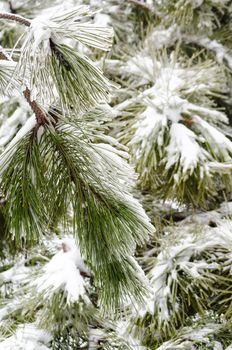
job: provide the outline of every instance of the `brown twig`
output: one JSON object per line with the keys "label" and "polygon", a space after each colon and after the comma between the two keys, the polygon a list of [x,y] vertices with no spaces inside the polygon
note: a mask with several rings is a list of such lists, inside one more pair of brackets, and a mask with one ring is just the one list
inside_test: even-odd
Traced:
{"label": "brown twig", "polygon": [[[47,124],[47,119],[45,114],[37,102],[31,99],[31,93],[29,89],[27,87],[23,92],[23,94],[25,98],[30,106],[35,115],[37,123],[37,126]],[[7,54],[2,51],[0,51],[0,60],[6,60],[10,61],[11,59]]]}
{"label": "brown twig", "polygon": [[37,124],[41,125],[43,124],[47,124],[47,120],[44,113],[35,100],[32,101],[31,97],[31,93],[29,89],[27,87],[23,92],[23,94],[25,98],[30,106],[36,117],[37,123]]}
{"label": "brown twig", "polygon": [[9,57],[1,51],[0,52],[0,60],[9,60]]}
{"label": "brown twig", "polygon": [[28,27],[31,25],[31,21],[19,15],[14,14],[5,12],[0,12],[0,19],[4,19],[14,21],[20,24],[24,25]]}

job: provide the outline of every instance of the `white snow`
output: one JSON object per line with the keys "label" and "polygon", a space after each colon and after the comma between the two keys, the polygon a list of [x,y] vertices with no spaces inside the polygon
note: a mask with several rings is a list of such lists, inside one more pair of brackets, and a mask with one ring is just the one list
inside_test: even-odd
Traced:
{"label": "white snow", "polygon": [[228,123],[228,119],[225,113],[224,113],[215,109],[204,107],[191,103],[189,103],[188,106],[188,110],[191,114],[192,115],[196,114],[201,117],[214,123],[218,122],[217,123],[221,122],[226,124]]}
{"label": "white snow", "polygon": [[89,349],[93,350],[97,350],[99,347],[99,342],[103,337],[104,339],[106,335],[104,330],[99,328],[91,328],[90,326],[89,330],[88,345]]}
{"label": "white snow", "polygon": [[11,159],[13,155],[17,150],[17,143],[27,134],[35,127],[37,122],[36,121],[35,115],[34,114],[29,118],[28,118],[24,125],[23,125],[12,140],[8,145],[4,151],[0,156],[0,176],[6,168]]}
{"label": "white snow", "polygon": [[118,321],[116,325],[116,332],[120,338],[121,338],[130,346],[134,348],[132,349],[146,350],[146,347],[142,346],[141,342],[138,338],[138,334],[132,334],[129,330],[131,326],[130,322],[122,320],[120,321]]}
{"label": "white snow", "polygon": [[16,66],[16,62],[15,62],[11,60],[0,60],[0,69],[4,69],[3,70],[8,68],[10,69],[14,69]]}
{"label": "white snow", "polygon": [[[185,181],[198,168],[200,177],[209,176],[216,171],[223,171],[230,170],[232,142],[224,134],[224,124],[229,123],[226,114],[211,107],[209,95],[226,91],[224,75],[220,72],[217,64],[210,60],[205,63],[201,63],[186,67],[179,64],[174,51],[169,59],[158,61],[153,56],[141,51],[135,58],[130,60],[125,68],[130,80],[138,84],[144,79],[153,83],[153,87],[149,88],[116,106],[116,111],[121,111],[137,103],[146,108],[143,112],[137,114],[133,122],[126,128],[122,130],[119,136],[127,140],[132,153],[132,158],[140,175],[141,182],[152,177],[152,173],[157,165],[158,160],[160,157],[167,170],[175,166],[174,180],[177,184],[181,178]],[[192,103],[188,96],[195,96],[200,101]],[[168,147],[163,141],[170,137]],[[216,152],[218,164],[214,162]],[[128,140],[128,131],[132,139]],[[211,149],[206,149],[209,142]],[[150,64],[150,71],[146,67]],[[158,157],[156,152],[161,152]],[[149,75],[144,74],[145,70]]]}
{"label": "white snow", "polygon": [[50,350],[49,343],[52,338],[50,334],[47,331],[39,329],[35,324],[26,324],[18,326],[18,327],[14,335],[13,335],[0,343],[0,350]]}
{"label": "white snow", "polygon": [[25,259],[21,259],[15,263],[13,267],[5,271],[0,273],[0,281],[3,282],[14,282],[21,281],[27,277],[30,270],[30,268],[26,267],[25,264]]}
{"label": "white snow", "polygon": [[223,63],[224,59],[227,63],[229,68],[232,69],[232,53],[227,49],[226,49],[224,45],[215,40],[212,40],[206,37],[193,36],[187,35],[183,35],[182,37],[186,42],[195,43],[204,47],[205,48],[214,52],[216,56],[216,61],[217,59],[218,63]]}
{"label": "white snow", "polygon": [[84,279],[79,272],[84,272],[89,274],[88,270],[85,266],[83,260],[77,247],[73,239],[67,238],[62,241],[62,250],[53,256],[51,260],[44,266],[42,275],[32,282],[32,286],[35,286],[37,291],[42,294],[45,299],[50,297],[56,292],[60,290],[64,290],[67,295],[67,303],[72,303],[78,301],[82,297],[88,302],[88,298],[85,294],[85,283]]}
{"label": "white snow", "polygon": [[231,215],[232,215],[232,202],[224,202],[220,204],[220,208],[217,210],[224,215],[228,216]]}
{"label": "white snow", "polygon": [[109,15],[102,13],[96,13],[94,19],[94,24],[98,26],[107,26],[111,24],[111,17]]}
{"label": "white snow", "polygon": [[159,50],[165,47],[169,47],[172,46],[175,41],[179,38],[180,38],[180,32],[178,26],[174,23],[175,24],[171,24],[168,28],[166,28],[162,25],[160,25],[154,28],[151,33],[146,39],[144,45],[149,49],[152,44],[152,47],[158,50]]}
{"label": "white snow", "polygon": [[226,161],[231,162],[232,148],[232,142],[220,131],[215,127],[209,124],[209,123],[198,116],[194,115],[193,118],[196,122],[196,126],[199,131],[205,138],[205,139],[210,146],[212,150],[212,152],[222,159],[222,161]]}
{"label": "white snow", "polygon": [[[204,163],[206,162],[207,158],[207,153],[201,148],[197,142],[197,136],[189,129],[185,126],[181,124],[177,123],[173,123],[170,129],[170,140],[169,144],[166,149],[167,154],[166,157],[166,169],[168,169],[179,162],[182,168],[182,174],[184,174],[188,171],[192,173],[199,163],[204,167]],[[177,182],[179,177],[176,177]],[[207,170],[205,164],[205,171]]]}
{"label": "white snow", "polygon": [[9,149],[13,147],[17,143],[28,133],[36,126],[36,119],[34,114],[29,118],[27,119],[26,123],[22,126],[8,146],[7,149],[9,148]]}
{"label": "white snow", "polygon": [[4,2],[0,2],[0,11],[3,12],[8,12],[9,14],[10,10],[10,7],[8,2],[2,1]]}
{"label": "white snow", "polygon": [[120,71],[123,77],[128,77],[128,79],[134,79],[134,76],[137,76],[139,79],[139,84],[141,85],[146,84],[153,81],[154,79],[156,67],[157,63],[150,57],[148,56],[146,52],[143,51],[138,53],[135,57],[133,57],[127,61],[127,63],[121,67],[120,66]]}
{"label": "white snow", "polygon": [[0,128],[0,146],[5,146],[12,138],[15,135],[20,124],[24,125],[27,119],[27,113],[28,109],[21,106],[20,105],[15,111],[9,118],[5,119]]}
{"label": "white snow", "polygon": [[50,49],[49,39],[51,38],[52,32],[51,28],[50,27],[54,26],[52,23],[43,16],[39,16],[37,17],[31,21],[30,29],[29,29],[33,38],[33,41],[31,55],[33,56],[38,48],[42,44],[45,51],[45,54],[48,54]]}

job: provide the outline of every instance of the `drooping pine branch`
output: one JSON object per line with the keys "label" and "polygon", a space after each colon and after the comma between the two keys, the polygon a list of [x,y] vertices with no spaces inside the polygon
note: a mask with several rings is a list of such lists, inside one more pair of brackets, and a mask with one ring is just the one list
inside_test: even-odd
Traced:
{"label": "drooping pine branch", "polygon": [[[9,229],[13,234],[18,246],[39,240],[53,222],[59,217],[59,221],[67,222],[70,205],[73,211],[73,227],[82,252],[87,259],[93,271],[96,285],[101,291],[99,295],[99,303],[103,309],[112,312],[121,307],[128,297],[141,301],[145,289],[146,279],[133,258],[136,245],[144,243],[153,228],[141,206],[131,195],[131,191],[134,175],[132,170],[121,157],[126,156],[106,142],[111,138],[95,135],[92,130],[86,130],[85,117],[80,115],[76,124],[68,122],[73,116],[61,115],[54,108],[52,113],[45,114],[34,98],[37,81],[41,89],[55,85],[64,105],[61,112],[73,110],[77,103],[82,112],[105,100],[109,91],[110,84],[101,71],[87,58],[74,51],[70,46],[60,45],[53,41],[53,36],[62,34],[86,44],[108,51],[113,31],[76,22],[76,15],[90,17],[86,7],[80,7],[62,16],[52,17],[53,21],[61,26],[50,26],[49,20],[45,25],[35,20],[23,47],[25,55],[20,56],[19,64],[18,76],[22,73],[27,77],[27,63],[33,71],[29,72],[32,91],[28,88],[23,92],[24,96],[35,114],[36,120],[32,118],[22,128],[0,157],[1,167],[1,185],[7,201],[6,209]],[[37,24],[46,38],[37,37]],[[65,20],[71,21],[70,26],[65,28]],[[16,212],[18,207],[22,208],[21,213]],[[56,125],[52,122],[54,113]],[[40,64],[41,56],[45,65]],[[34,235],[29,234],[32,227]],[[52,102],[48,98],[47,105]],[[45,78],[40,82],[40,77]],[[16,182],[17,174],[20,175]],[[121,180],[116,183],[116,178]],[[102,284],[104,279],[104,289]]]}

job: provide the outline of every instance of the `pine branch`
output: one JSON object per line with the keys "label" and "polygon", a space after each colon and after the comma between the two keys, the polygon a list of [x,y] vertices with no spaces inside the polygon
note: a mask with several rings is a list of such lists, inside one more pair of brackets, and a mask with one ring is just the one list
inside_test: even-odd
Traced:
{"label": "pine branch", "polygon": [[[47,140],[52,148],[52,157],[48,171],[50,175],[47,185],[47,194],[46,203],[50,203],[48,210],[53,211],[57,206],[61,208],[64,216],[71,201],[73,208],[73,219],[74,231],[77,235],[81,250],[93,269],[96,284],[101,292],[99,302],[104,309],[113,310],[113,305],[119,308],[125,294],[141,301],[142,294],[141,285],[136,275],[136,267],[130,259],[136,243],[141,244],[146,238],[146,233],[152,232],[152,227],[147,223],[139,203],[134,201],[127,191],[127,183],[124,183],[123,193],[113,179],[117,176],[122,181],[119,166],[124,167],[124,171],[129,170],[124,162],[117,164],[118,158],[114,152],[105,145],[95,144],[91,143],[81,129],[57,123],[56,133],[49,129],[45,130],[51,134]],[[54,193],[55,188],[60,188],[54,200]],[[114,159],[114,166],[110,163],[112,155]],[[101,170],[104,169],[104,176]],[[45,144],[45,149],[49,148]],[[104,280],[104,289],[102,284]]]}

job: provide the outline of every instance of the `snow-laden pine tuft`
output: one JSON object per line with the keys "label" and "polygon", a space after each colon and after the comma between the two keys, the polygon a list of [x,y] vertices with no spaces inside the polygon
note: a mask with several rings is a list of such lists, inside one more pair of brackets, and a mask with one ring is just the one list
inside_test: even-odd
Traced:
{"label": "snow-laden pine tuft", "polygon": [[[149,272],[150,281],[152,288],[152,293],[147,299],[145,307],[139,311],[142,318],[148,313],[154,316],[159,326],[170,326],[175,319],[175,314],[183,312],[185,308],[185,302],[191,303],[195,308],[199,301],[199,312],[202,306],[199,295],[195,294],[199,287],[203,288],[207,285],[208,291],[213,290],[213,284],[210,286],[207,276],[210,274],[212,283],[217,280],[219,283],[222,268],[227,272],[231,260],[232,238],[230,221],[225,219],[223,223],[222,218],[225,212],[219,210],[204,216],[203,214],[195,215],[177,226],[167,228],[168,232],[161,241],[160,252],[156,257],[152,258],[146,253],[147,259],[154,265]],[[213,228],[209,226],[211,222],[215,223]]]}
{"label": "snow-laden pine tuft", "polygon": [[[139,182],[142,188],[159,191],[161,184],[166,184],[167,189],[164,197],[174,199],[178,193],[177,199],[181,202],[185,200],[200,203],[204,197],[204,192],[200,188],[207,187],[211,193],[215,193],[213,181],[213,174],[224,170],[225,162],[230,163],[232,159],[232,143],[225,133],[225,127],[228,122],[226,114],[220,110],[215,110],[212,99],[215,94],[226,93],[225,77],[219,66],[211,61],[190,65],[184,62],[178,62],[177,52],[173,52],[169,58],[165,55],[161,60],[152,55],[145,54],[146,60],[142,61],[142,51],[134,59],[130,59],[124,69],[123,75],[128,74],[131,83],[135,85],[142,82],[145,90],[116,106],[119,115],[126,115],[125,121],[119,134],[120,139],[129,146],[133,162],[139,175]],[[217,167],[209,167],[212,162],[217,163]],[[202,198],[198,196],[198,192],[202,193]],[[147,88],[148,81],[152,86]],[[134,108],[135,113],[129,112]]]}

